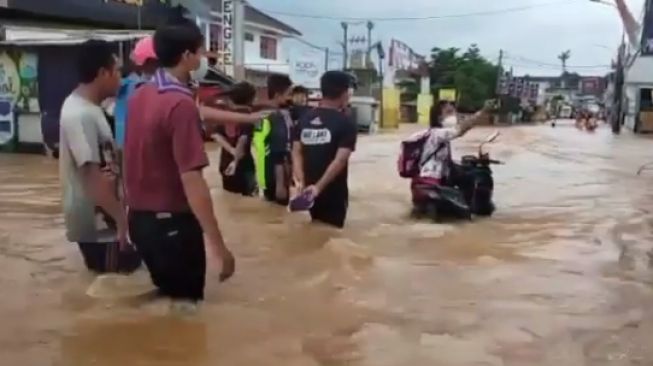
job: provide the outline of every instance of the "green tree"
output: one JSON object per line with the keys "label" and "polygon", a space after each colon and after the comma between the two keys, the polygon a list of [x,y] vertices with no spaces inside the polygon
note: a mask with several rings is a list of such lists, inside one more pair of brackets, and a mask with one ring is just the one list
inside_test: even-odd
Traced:
{"label": "green tree", "polygon": [[485,100],[495,97],[495,89],[497,81],[498,67],[483,57],[477,45],[473,44],[461,55],[460,50],[456,48],[443,49],[437,48],[432,49],[430,66],[431,86],[434,93],[443,88],[456,88],[458,95],[458,106],[463,111],[473,111],[481,108]]}

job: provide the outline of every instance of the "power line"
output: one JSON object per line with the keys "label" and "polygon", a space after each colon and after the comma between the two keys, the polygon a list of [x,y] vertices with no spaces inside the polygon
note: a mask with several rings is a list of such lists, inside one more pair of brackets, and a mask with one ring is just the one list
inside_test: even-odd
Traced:
{"label": "power line", "polygon": [[[508,69],[511,67],[518,67],[534,69],[553,70],[560,70],[562,67],[562,65],[553,66],[551,65],[542,65],[523,63],[518,63],[510,61],[511,62],[506,62],[506,68]],[[608,69],[612,67],[609,65],[598,65],[590,67],[583,67],[579,68],[572,65],[572,66],[567,65],[566,68],[567,69],[582,71],[582,70],[589,71],[597,71],[601,69]]]}
{"label": "power line", "polygon": [[545,3],[523,6],[500,9],[466,13],[442,15],[421,16],[407,17],[359,17],[337,16],[310,14],[305,14],[288,12],[265,9],[260,9],[264,12],[279,15],[290,17],[313,19],[341,21],[357,22],[376,21],[374,22],[393,21],[405,21],[430,20],[471,17],[476,16],[482,16],[502,14],[526,11],[532,9],[554,5],[569,4],[574,2],[569,0],[562,0],[560,1],[550,1]]}
{"label": "power line", "polygon": [[[506,53],[505,58],[516,61],[528,63],[539,66],[546,67],[560,68],[562,64],[556,63],[552,63],[535,60],[513,54],[509,53]],[[565,67],[570,68],[578,69],[589,68],[603,68],[610,67],[610,65],[568,65]]]}
{"label": "power line", "polygon": [[305,45],[315,49],[317,50],[324,51],[328,49],[329,49],[329,54],[342,56],[342,52],[332,51],[327,47],[324,47],[316,45],[304,39],[297,37],[296,37],[291,38]]}

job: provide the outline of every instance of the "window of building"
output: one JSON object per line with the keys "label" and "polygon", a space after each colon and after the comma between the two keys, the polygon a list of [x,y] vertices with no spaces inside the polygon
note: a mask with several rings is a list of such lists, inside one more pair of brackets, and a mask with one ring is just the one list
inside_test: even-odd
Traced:
{"label": "window of building", "polygon": [[277,39],[272,37],[264,36],[260,36],[260,54],[261,58],[271,60],[277,60]]}
{"label": "window of building", "polygon": [[245,33],[245,41],[252,42],[254,41],[254,35],[251,33]]}

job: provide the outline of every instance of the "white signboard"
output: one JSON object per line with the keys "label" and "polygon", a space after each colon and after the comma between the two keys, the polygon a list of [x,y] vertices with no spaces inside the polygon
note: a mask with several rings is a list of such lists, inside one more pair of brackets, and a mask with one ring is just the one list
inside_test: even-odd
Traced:
{"label": "white signboard", "polygon": [[324,70],[324,53],[317,51],[305,51],[301,52],[296,52],[291,55],[290,64],[290,76],[294,84],[303,86],[310,89],[318,89],[320,85],[320,78]]}
{"label": "white signboard", "polygon": [[233,66],[233,54],[234,42],[233,35],[234,13],[235,5],[233,0],[223,0],[223,11],[222,34],[223,43],[222,41],[221,60],[222,65],[227,66]]}

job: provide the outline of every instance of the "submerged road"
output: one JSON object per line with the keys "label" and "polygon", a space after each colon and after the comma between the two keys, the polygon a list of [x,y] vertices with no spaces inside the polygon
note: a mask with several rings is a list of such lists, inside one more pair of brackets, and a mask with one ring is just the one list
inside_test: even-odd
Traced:
{"label": "submerged road", "polygon": [[[342,233],[310,224],[304,215],[293,215],[258,200],[223,194],[214,164],[207,173],[215,186],[214,198],[224,233],[239,261],[238,272],[231,282],[218,284],[216,271],[209,274],[207,300],[197,315],[171,316],[164,302],[142,300],[115,302],[92,300],[84,294],[93,277],[84,271],[78,250],[64,239],[56,161],[38,156],[0,155],[0,360],[2,365],[113,366],[283,365],[288,366],[346,365],[393,366],[440,365],[568,365],[652,365],[653,357],[653,275],[647,254],[653,247],[653,171],[635,175],[639,166],[653,159],[652,140],[628,135],[614,136],[604,127],[594,133],[578,132],[571,122],[550,126],[505,127],[499,140],[489,148],[493,156],[507,163],[495,168],[497,215],[470,223],[438,225],[409,219],[410,201],[407,182],[397,177],[395,163],[399,140],[412,130],[406,127],[399,132],[361,137],[350,170],[351,203],[348,226]],[[456,155],[473,151],[492,129],[477,129],[456,143]]]}

